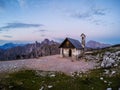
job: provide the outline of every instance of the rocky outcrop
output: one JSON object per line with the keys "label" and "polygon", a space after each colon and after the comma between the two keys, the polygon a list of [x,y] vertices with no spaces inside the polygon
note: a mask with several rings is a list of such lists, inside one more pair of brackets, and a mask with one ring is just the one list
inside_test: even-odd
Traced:
{"label": "rocky outcrop", "polygon": [[109,52],[106,52],[103,57],[103,60],[101,64],[101,67],[105,68],[114,66],[118,66],[118,65],[120,62],[120,51],[118,51],[113,53]]}
{"label": "rocky outcrop", "polygon": [[84,57],[86,60],[90,60],[101,61],[102,59],[102,54],[98,53],[95,55],[91,52],[87,53],[89,52],[86,52]]}
{"label": "rocky outcrop", "polygon": [[0,56],[0,60],[9,60],[20,59],[35,58],[42,57],[40,56],[54,55],[59,53],[59,49],[58,46],[59,48],[59,43],[52,41],[51,41],[47,39],[46,39],[40,43],[36,41],[35,43],[29,44],[23,46],[19,46],[5,50],[4,51],[0,51],[1,55]]}

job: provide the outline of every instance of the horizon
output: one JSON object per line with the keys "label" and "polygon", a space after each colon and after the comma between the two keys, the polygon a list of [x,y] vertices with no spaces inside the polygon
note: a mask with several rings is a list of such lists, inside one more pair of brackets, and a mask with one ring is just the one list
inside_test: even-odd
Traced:
{"label": "horizon", "polygon": [[119,26],[120,22],[120,12],[119,8],[120,2],[119,0],[59,0],[10,0],[0,0],[0,21],[1,19],[0,26],[0,45],[11,42],[16,43],[28,43],[37,41],[40,42],[44,40],[46,38],[59,42],[67,37],[73,38],[79,40],[80,42],[80,37],[81,33],[84,33],[87,37],[86,36],[87,41],[91,40],[107,44],[119,44],[120,42]]}
{"label": "horizon", "polygon": [[[16,44],[20,45],[20,44],[24,45],[36,43],[37,42],[35,41],[30,42],[26,42],[14,41],[15,42],[8,41],[8,42],[1,44],[0,45],[1,46],[3,46],[7,44]],[[68,37],[65,38],[65,39],[61,39],[60,41],[50,40],[49,39],[47,38],[46,38],[43,40],[41,41],[37,41],[39,43],[41,43],[45,40],[46,39],[47,39],[49,40],[49,41],[53,41],[59,43],[61,43],[67,38],[70,38]],[[92,40],[87,41],[85,43],[87,44],[89,42],[94,42],[102,44],[105,44],[108,45],[106,44],[111,45],[118,45],[116,44],[112,44],[100,42]],[[76,39],[74,40],[78,40],[81,44],[81,40]],[[71,39],[73,39],[72,37]],[[118,44],[119,44],[119,43],[118,42]]]}

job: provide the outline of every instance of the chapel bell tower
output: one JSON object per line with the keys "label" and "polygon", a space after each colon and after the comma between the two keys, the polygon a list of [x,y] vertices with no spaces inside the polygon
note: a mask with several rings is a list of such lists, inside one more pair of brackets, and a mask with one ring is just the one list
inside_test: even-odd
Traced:
{"label": "chapel bell tower", "polygon": [[81,35],[81,44],[84,51],[85,48],[85,40],[86,36],[83,32]]}

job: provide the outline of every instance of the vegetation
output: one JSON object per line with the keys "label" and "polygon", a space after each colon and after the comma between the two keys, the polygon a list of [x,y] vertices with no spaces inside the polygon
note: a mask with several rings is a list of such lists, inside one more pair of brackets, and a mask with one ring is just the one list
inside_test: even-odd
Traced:
{"label": "vegetation", "polygon": [[[0,82],[0,90],[2,89],[5,90],[106,90],[106,88],[111,87],[112,89],[113,90],[118,90],[119,87],[120,89],[120,74],[117,74],[113,76],[106,76],[102,73],[104,73],[104,69],[96,69],[98,70],[93,70],[89,72],[85,73],[74,73],[74,76],[69,76],[59,72],[45,72],[41,71],[25,70],[17,72],[11,74],[7,74],[1,77]],[[101,79],[102,78],[104,79]]]}
{"label": "vegetation", "polygon": [[[105,52],[109,52],[113,53],[119,51],[120,51],[120,44],[116,44],[118,45],[115,45],[103,48],[93,49],[88,49],[88,52],[92,52],[90,53],[85,54],[87,55],[91,55],[95,56],[99,54],[102,58],[103,56],[105,53]],[[119,54],[118,56],[120,56]]]}

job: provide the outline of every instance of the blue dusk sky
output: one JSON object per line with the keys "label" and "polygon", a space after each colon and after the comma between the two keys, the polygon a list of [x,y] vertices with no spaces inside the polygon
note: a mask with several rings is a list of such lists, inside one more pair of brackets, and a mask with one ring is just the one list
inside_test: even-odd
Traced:
{"label": "blue dusk sky", "polygon": [[112,44],[116,44],[120,43],[120,0],[0,0],[0,45],[1,45],[8,42],[21,43],[39,41],[39,42],[46,38],[53,40],[60,41],[64,39],[65,37],[69,37],[80,40],[80,35],[81,33],[85,33],[87,37],[86,36],[87,41],[92,40],[93,40],[104,43]]}

